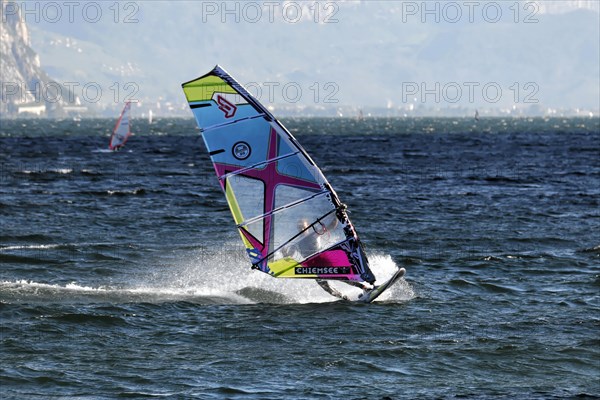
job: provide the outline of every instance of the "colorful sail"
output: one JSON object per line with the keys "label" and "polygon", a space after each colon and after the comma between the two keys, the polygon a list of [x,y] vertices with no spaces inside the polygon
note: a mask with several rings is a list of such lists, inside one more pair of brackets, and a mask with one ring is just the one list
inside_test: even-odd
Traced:
{"label": "colorful sail", "polygon": [[196,119],[216,172],[253,267],[276,277],[295,278],[332,279],[373,283],[375,280],[355,230],[340,200],[320,170],[294,137],[279,121],[244,88],[220,67],[216,67],[206,75],[181,85]]}
{"label": "colorful sail", "polygon": [[117,150],[124,146],[127,140],[131,134],[130,127],[130,102],[127,102],[124,107],[118,120],[116,124],[112,135],[109,142],[109,150]]}

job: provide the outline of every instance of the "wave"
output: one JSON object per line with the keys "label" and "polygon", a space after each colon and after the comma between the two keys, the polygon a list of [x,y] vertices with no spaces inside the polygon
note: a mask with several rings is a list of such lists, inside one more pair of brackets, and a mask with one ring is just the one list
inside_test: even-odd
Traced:
{"label": "wave", "polygon": [[586,248],[585,248],[578,250],[578,252],[583,253],[599,254],[600,256],[600,244],[592,247]]}
{"label": "wave", "polygon": [[18,245],[0,246],[0,252],[4,251],[17,250],[24,250],[33,249],[31,250],[40,249],[48,249],[57,248],[62,246],[64,245],[58,244],[41,244],[39,245]]}
{"label": "wave", "polygon": [[0,282],[0,302],[9,303],[35,302],[54,303],[96,303],[100,302],[115,303],[158,303],[182,301],[204,304],[247,304],[253,302],[242,296],[209,288],[178,288],[144,287],[120,288],[108,286],[100,286],[96,287],[81,285],[75,282],[62,285],[23,280]]}
{"label": "wave", "polygon": [[146,194],[146,190],[142,188],[134,188],[136,189],[126,190],[109,190],[105,193],[112,196],[114,195],[118,196],[137,195],[142,195]]}
{"label": "wave", "polygon": [[72,168],[52,168],[50,169],[24,169],[16,172],[21,174],[30,175],[36,175],[57,174],[61,174],[61,175],[74,173]]}
{"label": "wave", "polygon": [[[19,244],[0,246],[0,253],[4,252],[9,253],[16,250],[46,250],[53,249],[60,250],[76,248],[85,248],[89,247],[101,250],[104,249],[112,249],[116,246],[122,245],[124,243],[114,242],[75,242],[71,243],[57,243],[35,244]],[[29,235],[27,236],[5,236],[0,238],[6,241],[11,241],[23,240],[23,238],[28,238],[34,236],[38,237],[38,241],[40,237],[46,240],[51,240],[52,238],[48,236],[38,235]]]}
{"label": "wave", "polygon": [[[204,305],[225,304],[254,304],[258,303],[277,304],[317,303],[339,301],[325,292],[311,280],[301,279],[277,279],[263,273],[251,270],[238,264],[238,268],[223,268],[223,259],[203,261],[201,267],[194,261],[180,269],[170,268],[164,273],[153,271],[152,283],[145,282],[121,287],[110,285],[91,286],[77,282],[62,284],[43,283],[29,280],[0,281],[0,302],[15,304],[36,302],[53,303],[159,303],[185,301]],[[377,302],[402,302],[410,300],[416,296],[410,284],[402,279],[378,298]],[[378,278],[377,284],[384,282],[394,273],[397,268],[390,256],[380,256],[376,255],[371,258],[371,264]],[[332,282],[333,286],[351,298],[357,298],[361,290],[339,282]],[[234,256],[228,262],[237,263]]]}
{"label": "wave", "polygon": [[[283,279],[275,278],[264,273],[250,269],[243,250],[236,246],[224,246],[225,250],[208,255],[203,252],[198,254],[198,258],[192,258],[181,263],[175,268],[171,267],[163,273],[154,274],[155,286],[168,282],[171,286],[182,287],[218,287],[227,293],[234,293],[245,297],[256,303],[288,304],[325,303],[339,300],[322,290],[312,279]],[[376,284],[381,284],[390,278],[398,268],[390,255],[373,254],[369,257],[371,267],[377,278]],[[381,295],[376,301],[383,302],[404,302],[417,297],[411,286],[406,280],[402,279]],[[337,281],[330,281],[331,286],[351,298],[356,298],[362,293],[359,289]]]}
{"label": "wave", "polygon": [[[137,188],[116,190],[90,190],[80,191],[79,194],[97,196],[118,196],[143,195],[147,194],[146,189],[138,187]],[[153,191],[153,193],[161,193],[157,192]]]}

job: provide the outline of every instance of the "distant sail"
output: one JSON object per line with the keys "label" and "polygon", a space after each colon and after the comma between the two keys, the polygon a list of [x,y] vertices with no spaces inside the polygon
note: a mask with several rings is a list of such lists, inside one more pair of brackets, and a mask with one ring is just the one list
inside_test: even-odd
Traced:
{"label": "distant sail", "polygon": [[150,109],[148,113],[148,123],[151,124],[152,124],[153,120],[153,111]]}
{"label": "distant sail", "polygon": [[253,267],[275,277],[325,279],[332,279],[373,283],[375,280],[355,230],[346,213],[345,208],[321,171],[294,137],[279,121],[244,88],[220,67],[216,67],[206,75],[181,85],[200,129],[214,167]]}
{"label": "distant sail", "polygon": [[477,121],[479,121],[479,113],[477,109],[475,112],[474,120],[475,119]]}
{"label": "distant sail", "polygon": [[130,102],[127,102],[124,107],[118,120],[116,124],[112,135],[109,142],[109,150],[117,150],[124,146],[126,142],[131,134],[130,127]]}

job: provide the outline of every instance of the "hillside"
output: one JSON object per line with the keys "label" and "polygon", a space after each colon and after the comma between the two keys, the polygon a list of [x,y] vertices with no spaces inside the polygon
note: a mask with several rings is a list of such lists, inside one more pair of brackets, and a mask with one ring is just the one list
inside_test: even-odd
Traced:
{"label": "hillside", "polygon": [[64,18],[56,22],[27,22],[32,28],[32,47],[38,51],[48,72],[59,81],[101,86],[102,96],[97,103],[99,107],[118,110],[127,96],[140,100],[142,109],[154,109],[155,113],[186,112],[179,84],[206,72],[218,63],[251,89],[264,102],[276,108],[307,107],[313,110],[342,107],[419,110],[454,107],[488,109],[600,109],[600,38],[598,12],[584,9],[554,14],[534,14],[535,23],[525,23],[526,14],[522,11],[516,23],[508,2],[502,10],[503,17],[493,24],[477,13],[471,22],[464,16],[457,22],[451,22],[446,14],[438,20],[426,15],[409,15],[403,2],[335,2],[335,8],[325,9],[325,3],[319,3],[320,10],[305,8],[297,21],[275,9],[272,22],[263,8],[261,18],[256,18],[251,9],[233,7],[230,11],[208,9],[205,3],[183,2],[136,2],[137,9],[121,9],[117,23],[110,3],[103,3],[103,17],[93,24],[75,16],[72,22]]}

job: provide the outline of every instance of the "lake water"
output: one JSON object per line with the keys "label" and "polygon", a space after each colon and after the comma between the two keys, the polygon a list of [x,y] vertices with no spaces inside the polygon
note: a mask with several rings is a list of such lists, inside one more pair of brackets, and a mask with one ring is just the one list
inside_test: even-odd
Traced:
{"label": "lake water", "polygon": [[377,277],[384,280],[398,265],[407,268],[406,277],[371,305],[338,302],[309,280],[279,280],[251,269],[193,118],[156,120],[152,125],[133,119],[134,135],[121,153],[105,151],[114,120],[2,120],[0,131],[0,398],[5,399],[204,398],[447,399],[581,399],[600,398],[600,125],[599,118],[507,119],[336,119],[289,119],[283,121],[315,160],[349,209]]}

